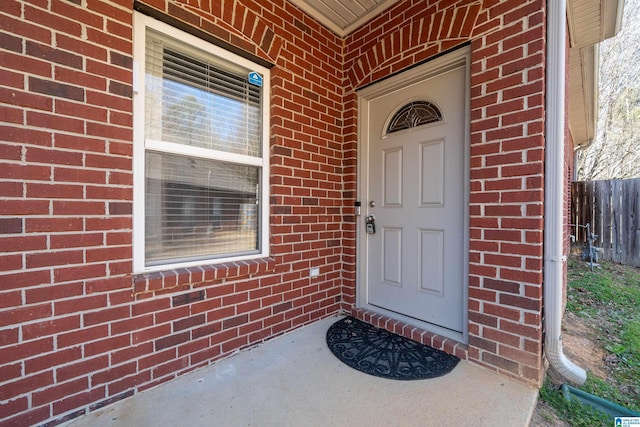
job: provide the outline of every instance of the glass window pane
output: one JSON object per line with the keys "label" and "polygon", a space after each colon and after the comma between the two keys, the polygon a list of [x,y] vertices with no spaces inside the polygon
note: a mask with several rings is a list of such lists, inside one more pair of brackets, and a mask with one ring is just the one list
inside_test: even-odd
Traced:
{"label": "glass window pane", "polygon": [[261,103],[262,91],[260,87],[249,84],[247,74],[227,71],[219,64],[204,60],[200,57],[177,52],[178,48],[182,47],[188,52],[188,46],[180,46],[180,42],[163,39],[153,32],[149,32],[147,45],[146,74],[145,78],[146,132],[147,138],[221,151],[258,157],[262,155],[261,145]]}
{"label": "glass window pane", "polygon": [[387,134],[413,128],[442,120],[442,114],[436,105],[428,101],[413,101],[404,106],[394,115],[389,124],[387,130]]}
{"label": "glass window pane", "polygon": [[147,151],[146,155],[145,246],[147,265],[215,258],[255,253],[259,251],[260,208],[258,203],[260,168],[256,167]]}

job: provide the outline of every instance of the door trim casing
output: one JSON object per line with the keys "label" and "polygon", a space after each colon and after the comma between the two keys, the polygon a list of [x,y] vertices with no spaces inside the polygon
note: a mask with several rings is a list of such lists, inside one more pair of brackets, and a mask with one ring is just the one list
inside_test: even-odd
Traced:
{"label": "door trim casing", "polygon": [[367,292],[367,276],[368,258],[367,235],[364,231],[364,219],[367,214],[368,204],[363,203],[361,215],[356,218],[356,249],[357,257],[356,280],[356,307],[386,316],[451,339],[468,344],[468,287],[469,265],[469,204],[470,182],[470,71],[471,53],[470,46],[467,45],[458,49],[366,87],[358,91],[358,155],[357,200],[368,200],[367,195],[370,178],[368,167],[369,161],[368,109],[371,101],[408,85],[429,79],[461,66],[465,66],[464,139],[464,207],[464,225],[463,294],[462,321],[463,329],[461,333],[369,304]]}

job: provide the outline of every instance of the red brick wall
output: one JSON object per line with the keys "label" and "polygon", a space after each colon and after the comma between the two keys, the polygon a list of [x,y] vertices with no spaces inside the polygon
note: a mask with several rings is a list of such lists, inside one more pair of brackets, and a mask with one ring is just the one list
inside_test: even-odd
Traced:
{"label": "red brick wall", "polygon": [[474,49],[472,71],[471,176],[472,180],[470,290],[470,358],[505,373],[539,384],[542,374],[542,290],[544,150],[545,28],[544,1],[531,1],[524,4],[520,2],[500,2],[487,11],[481,28],[484,33],[491,24],[500,26],[474,40],[472,45]]}
{"label": "red brick wall", "polygon": [[[472,43],[471,120],[470,328],[469,359],[534,384],[540,377],[543,131],[544,20],[543,1],[476,1],[402,2],[343,41],[286,2],[254,1],[216,2],[145,0],[145,4],[275,64],[272,74],[271,145],[271,259],[132,276],[132,0],[3,0],[0,4],[0,136],[0,251],[0,419],[7,425],[39,424],[73,417],[171,379],[237,350],[354,305],[356,252],[353,204],[356,196],[357,122],[355,89],[464,42]],[[320,266],[320,277],[310,279],[308,269]]]}
{"label": "red brick wall", "polygon": [[[1,161],[0,248],[3,253],[0,266],[0,418],[6,425],[25,425],[67,419],[176,377],[240,348],[249,346],[340,310],[341,294],[343,221],[342,106],[340,39],[287,3],[255,2],[201,2],[152,1],[145,3],[275,64],[272,74],[271,149],[271,259],[223,266],[189,269],[132,277],[132,0],[71,0],[29,1],[3,0],[0,4],[0,45]],[[309,279],[309,267],[320,267],[320,277]]]}
{"label": "red brick wall", "polygon": [[[411,0],[398,4],[347,38],[345,56],[345,86],[347,90],[345,102],[345,161],[354,168],[357,157],[356,89],[469,41],[472,51],[471,79],[470,238],[469,293],[469,333],[468,358],[492,369],[534,384],[539,384],[542,373],[542,287],[543,219],[545,14],[543,1],[430,1]],[[345,275],[345,302],[354,301],[355,281]],[[355,174],[345,176],[345,186],[355,182]],[[345,262],[347,272],[356,267]],[[374,317],[378,325],[386,324]]]}

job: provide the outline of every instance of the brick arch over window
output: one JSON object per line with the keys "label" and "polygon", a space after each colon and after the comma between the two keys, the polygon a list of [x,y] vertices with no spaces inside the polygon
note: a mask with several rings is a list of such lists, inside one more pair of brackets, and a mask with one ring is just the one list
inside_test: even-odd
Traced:
{"label": "brick arch over window", "polygon": [[[403,23],[401,28],[382,37],[374,44],[366,48],[351,64],[346,64],[348,89],[357,89],[375,81],[384,76],[396,72],[470,40],[475,29],[481,28],[482,23],[489,20],[489,14],[482,11],[481,1],[462,0],[441,10],[437,9],[439,3],[428,8],[411,20]],[[393,8],[389,13],[393,17]]]}
{"label": "brick arch over window", "polygon": [[273,63],[277,62],[283,42],[274,32],[265,19],[248,8],[240,1],[227,1],[223,2],[213,1],[201,7],[197,5],[193,7],[188,0],[167,0],[164,12],[173,17],[203,30],[230,44]]}

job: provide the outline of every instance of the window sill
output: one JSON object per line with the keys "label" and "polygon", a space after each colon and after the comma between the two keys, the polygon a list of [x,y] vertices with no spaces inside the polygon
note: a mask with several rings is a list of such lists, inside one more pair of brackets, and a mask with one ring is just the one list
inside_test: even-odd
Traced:
{"label": "window sill", "polygon": [[251,260],[245,260],[226,263],[175,269],[133,275],[133,296],[137,298],[147,298],[155,295],[181,291],[199,287],[214,283],[221,283],[227,280],[239,280],[269,273],[275,271],[275,260],[271,258],[260,258]]}

